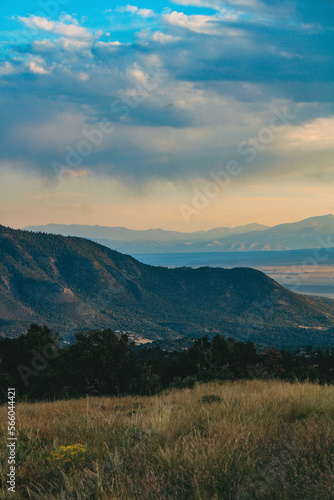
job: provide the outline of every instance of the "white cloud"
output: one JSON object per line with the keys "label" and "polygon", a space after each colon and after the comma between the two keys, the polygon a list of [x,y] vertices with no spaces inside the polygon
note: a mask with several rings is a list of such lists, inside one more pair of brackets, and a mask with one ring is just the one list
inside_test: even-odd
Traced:
{"label": "white cloud", "polygon": [[71,24],[67,24],[63,22],[55,21],[49,21],[48,19],[37,16],[31,15],[28,17],[18,17],[19,22],[29,28],[35,29],[61,35],[72,38],[91,38],[91,35],[89,31],[83,27],[79,26],[77,22]]}
{"label": "white cloud", "polygon": [[80,81],[84,81],[84,82],[89,80],[89,74],[88,74],[84,72],[80,72],[78,75],[78,80]]}
{"label": "white cloud", "polygon": [[69,51],[69,52],[73,52],[84,49],[85,49],[91,46],[90,40],[80,39],[75,39],[63,38],[63,37],[56,41],[63,49]]}
{"label": "white cloud", "polygon": [[189,30],[194,32],[208,34],[219,34],[219,26],[217,26],[218,19],[216,17],[204,15],[191,15],[189,16],[181,12],[173,11],[172,13],[164,15],[163,18],[164,22],[170,25]]}
{"label": "white cloud", "polygon": [[263,3],[257,0],[229,0],[229,4],[235,5],[239,5],[243,6],[252,7],[252,8],[259,7]]}
{"label": "white cloud", "polygon": [[334,123],[334,117],[328,118],[318,118],[301,126],[291,126],[287,127],[286,132],[283,137],[280,147],[285,149],[312,150],[324,149],[328,148],[333,149]]}
{"label": "white cloud", "polygon": [[74,24],[69,25],[62,23],[56,23],[55,26],[54,32],[61,35],[69,37],[78,38],[89,38],[92,36],[91,35],[85,28],[78,26]]}
{"label": "white cloud", "polygon": [[49,50],[54,48],[55,46],[53,42],[51,40],[45,39],[46,40],[37,41],[33,42],[33,47],[35,50],[42,51],[49,51]]}
{"label": "white cloud", "polygon": [[36,41],[32,44],[35,51],[47,53],[53,51],[57,46],[62,48],[64,50],[71,52],[73,52],[91,47],[91,40],[87,39],[79,39],[71,38],[61,37],[54,41],[48,40],[48,39],[40,41]]}
{"label": "white cloud", "polygon": [[172,0],[172,3],[185,6],[206,7],[207,7],[211,8],[215,10],[219,10],[222,6],[222,2],[219,3],[217,0]]}
{"label": "white cloud", "polygon": [[153,17],[156,15],[154,11],[150,9],[143,8],[139,8],[135,6],[129,5],[127,5],[123,7],[119,7],[117,10],[120,12],[127,12],[138,15],[145,18]]}
{"label": "white cloud", "polygon": [[152,39],[155,41],[157,41],[161,43],[168,43],[176,41],[177,41],[181,38],[170,35],[164,33],[160,31],[157,31],[153,34]]}
{"label": "white cloud", "polygon": [[60,21],[65,22],[70,22],[74,24],[79,24],[77,20],[72,16],[68,14],[64,13],[62,13],[60,17]]}
{"label": "white cloud", "polygon": [[31,15],[28,17],[24,17],[18,16],[18,21],[22,24],[29,28],[40,30],[51,31],[49,32],[53,31],[55,24],[55,22],[42,17]]}
{"label": "white cloud", "polygon": [[231,0],[225,1],[227,0],[172,0],[172,3],[179,5],[187,6],[202,7],[207,7],[216,10],[220,10],[225,9],[226,5],[245,7],[250,7],[254,8],[260,6],[260,2],[257,0]]}
{"label": "white cloud", "polygon": [[122,42],[116,41],[114,41],[108,42],[99,41],[96,43],[97,47],[103,48],[108,50],[112,50],[112,51],[116,49],[123,44],[120,43]]}
{"label": "white cloud", "polygon": [[144,29],[137,33],[136,32],[136,36],[145,41],[149,41],[152,40],[163,44],[168,43],[175,42],[181,39],[178,37],[163,33],[164,32],[158,31],[152,32],[151,29]]}
{"label": "white cloud", "polygon": [[50,74],[50,72],[43,67],[43,64],[45,64],[45,61],[41,58],[35,58],[29,62],[29,68],[31,72],[36,74],[43,75]]}
{"label": "white cloud", "polygon": [[127,69],[127,73],[130,78],[135,85],[141,84],[141,85],[147,82],[149,78],[149,76],[136,62],[132,67]]}
{"label": "white cloud", "polygon": [[12,74],[16,72],[15,68],[8,62],[4,62],[6,63],[0,65],[0,76],[2,76]]}

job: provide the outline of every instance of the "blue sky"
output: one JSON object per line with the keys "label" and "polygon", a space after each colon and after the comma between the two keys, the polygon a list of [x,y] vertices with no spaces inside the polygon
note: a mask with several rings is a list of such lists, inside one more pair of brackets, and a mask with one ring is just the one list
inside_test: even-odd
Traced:
{"label": "blue sky", "polygon": [[[0,127],[1,223],[16,226],[52,222],[95,223],[143,228],[160,226],[189,231],[223,225],[234,225],[256,221],[272,224],[332,211],[334,106],[333,101],[334,3],[328,0],[319,3],[314,1],[198,0],[118,2],[62,0],[48,0],[36,2],[2,2],[0,84],[1,114]],[[202,193],[216,191],[210,184],[219,172],[225,172],[230,161],[240,166],[214,196]],[[288,116],[280,128],[270,128],[278,113]],[[184,217],[185,206],[192,217]]]}

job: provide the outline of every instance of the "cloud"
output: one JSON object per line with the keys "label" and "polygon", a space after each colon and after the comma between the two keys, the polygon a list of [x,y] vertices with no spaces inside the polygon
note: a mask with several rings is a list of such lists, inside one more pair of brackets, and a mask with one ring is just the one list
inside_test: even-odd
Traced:
{"label": "cloud", "polygon": [[181,12],[174,11],[170,13],[163,15],[162,19],[165,24],[168,25],[201,34],[216,36],[237,36],[241,34],[241,30],[233,27],[233,25],[225,23],[226,20],[230,21],[238,18],[238,16],[229,12],[213,16],[201,15],[187,15]]}
{"label": "cloud", "polygon": [[101,41],[97,42],[97,45],[103,47],[108,47],[106,48],[113,47],[118,47],[123,44],[121,44],[119,41],[104,42]]}
{"label": "cloud", "polygon": [[118,7],[118,11],[123,13],[126,12],[138,15],[144,18],[148,18],[153,17],[156,15],[154,11],[150,9],[143,8],[139,8],[135,6],[129,5],[127,5],[123,7]]}
{"label": "cloud", "polygon": [[308,123],[303,124],[302,126],[292,127],[288,127],[285,134],[280,147],[289,150],[293,149],[296,150],[314,150],[312,151],[329,149],[334,151],[334,145],[333,141],[334,133],[334,116],[330,117],[324,118],[317,118]]}
{"label": "cloud", "polygon": [[113,41],[107,42],[99,41],[96,43],[96,47],[107,52],[111,53],[117,51],[122,45],[122,43],[118,41]]}
{"label": "cloud", "polygon": [[14,74],[16,71],[15,67],[7,61],[0,65],[0,76],[4,76]]}
{"label": "cloud", "polygon": [[186,12],[171,11],[150,17],[143,16],[139,8],[131,5],[122,8],[134,16],[126,16],[113,9],[113,41],[96,28],[84,28],[71,16],[63,15],[55,21],[37,16],[20,17],[21,31],[26,35],[24,43],[15,42],[5,54],[4,62],[0,67],[0,102],[2,113],[0,128],[3,144],[0,160],[47,178],[54,176],[52,161],[64,162],[69,148],[75,148],[84,137],[81,131],[92,129],[105,118],[115,126],[114,133],[104,136],[102,145],[84,158],[80,167],[94,175],[101,175],[140,185],[160,179],[176,182],[208,177],[210,172],[238,155],[238,145],[270,123],[272,106],[285,106],[296,115],[295,121],[247,168],[236,182],[258,177],[272,179],[283,171],[290,174],[329,176],[332,163],[330,149],[334,111],[333,87],[334,69],[334,33],[330,25],[330,11],[323,15],[310,0],[306,0],[309,11],[302,3],[280,2],[233,2],[181,0],[177,4],[219,7],[216,13],[196,15],[196,10],[188,8]]}
{"label": "cloud", "polygon": [[91,47],[91,40],[89,39],[77,39],[61,37],[56,42],[56,44],[61,46],[64,50],[73,52]]}
{"label": "cloud", "polygon": [[199,33],[212,34],[217,34],[217,30],[216,26],[217,20],[211,16],[199,15],[193,15],[189,16],[181,12],[174,11],[171,13],[163,16],[163,21],[167,24]]}
{"label": "cloud", "polygon": [[28,16],[30,17],[24,17],[18,16],[18,21],[22,24],[29,28],[48,31],[50,32],[54,30],[55,26],[55,22],[53,21],[49,21],[49,20],[45,18],[32,15]]}
{"label": "cloud", "polygon": [[261,8],[261,2],[254,0],[172,0],[172,3],[179,5],[186,6],[203,7],[210,8],[217,11],[226,9],[226,6],[234,6],[242,8]]}
{"label": "cloud", "polygon": [[48,39],[43,39],[45,40],[37,41],[33,42],[32,46],[34,49],[35,50],[40,52],[47,51],[54,49],[55,45],[52,41]]}
{"label": "cloud", "polygon": [[220,10],[221,7],[223,2],[220,2],[216,0],[173,0],[172,3],[179,5],[185,6],[206,7],[216,10]]}
{"label": "cloud", "polygon": [[169,43],[178,41],[181,38],[166,34],[160,31],[155,31],[152,36],[152,40],[157,41],[161,43]]}
{"label": "cloud", "polygon": [[46,70],[43,66],[45,63],[42,58],[35,58],[35,59],[30,61],[29,66],[29,68],[31,72],[36,74],[43,75],[50,74],[50,71]]}
{"label": "cloud", "polygon": [[[31,15],[28,17],[24,17],[18,16],[19,22],[29,28],[61,35],[72,38],[91,38],[91,33],[87,29],[80,26],[75,22],[71,24],[67,24],[63,22],[59,21],[51,21],[45,18],[37,16]],[[73,18],[70,19],[73,21]]]}
{"label": "cloud", "polygon": [[88,73],[83,72],[79,72],[78,75],[78,79],[81,81],[85,82],[89,80],[90,76]]}
{"label": "cloud", "polygon": [[161,44],[166,44],[176,42],[180,40],[180,37],[168,34],[161,31],[156,31],[152,32],[152,30],[148,28],[142,30],[137,33],[136,32],[136,37],[141,41],[146,43],[151,41],[155,42],[159,42]]}

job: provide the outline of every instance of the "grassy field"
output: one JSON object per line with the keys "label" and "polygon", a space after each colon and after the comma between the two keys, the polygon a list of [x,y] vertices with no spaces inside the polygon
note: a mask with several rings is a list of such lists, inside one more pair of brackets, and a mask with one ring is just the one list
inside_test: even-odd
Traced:
{"label": "grassy field", "polygon": [[[97,398],[34,404],[20,403],[17,408],[18,429],[17,460],[17,499],[144,499],[291,499],[316,500],[334,498],[334,387],[306,384],[291,384],[273,381],[243,381],[197,385],[192,389],[174,391],[151,397]],[[6,498],[6,407],[0,407],[1,433],[1,498]]]}

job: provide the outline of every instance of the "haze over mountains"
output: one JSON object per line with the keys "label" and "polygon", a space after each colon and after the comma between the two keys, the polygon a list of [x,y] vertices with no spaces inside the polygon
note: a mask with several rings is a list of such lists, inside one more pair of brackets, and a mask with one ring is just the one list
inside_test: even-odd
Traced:
{"label": "haze over mountains", "polygon": [[85,239],[14,230],[0,226],[0,334],[16,336],[25,331],[30,323],[45,324],[58,330],[65,337],[80,329],[87,329],[108,327],[123,331],[131,331],[151,339],[202,335],[206,333],[221,333],[244,339],[251,339],[262,345],[285,345],[330,344],[334,342],[334,319],[333,302],[297,295],[283,288],[263,273],[249,268],[230,269],[206,268],[195,269],[187,268],[170,269],[145,265],[132,258]]}
{"label": "haze over mountains", "polygon": [[50,224],[42,226],[30,226],[25,229],[32,231],[59,234],[66,236],[77,236],[87,238],[124,253],[135,255],[144,253],[217,252],[272,251],[306,249],[322,247],[334,247],[334,215],[327,215],[309,218],[295,223],[281,224],[273,227],[269,227],[255,223],[234,228],[225,227],[191,233],[184,233],[154,229],[143,231],[130,230],[122,227],[109,227],[78,225],[70,225]]}

